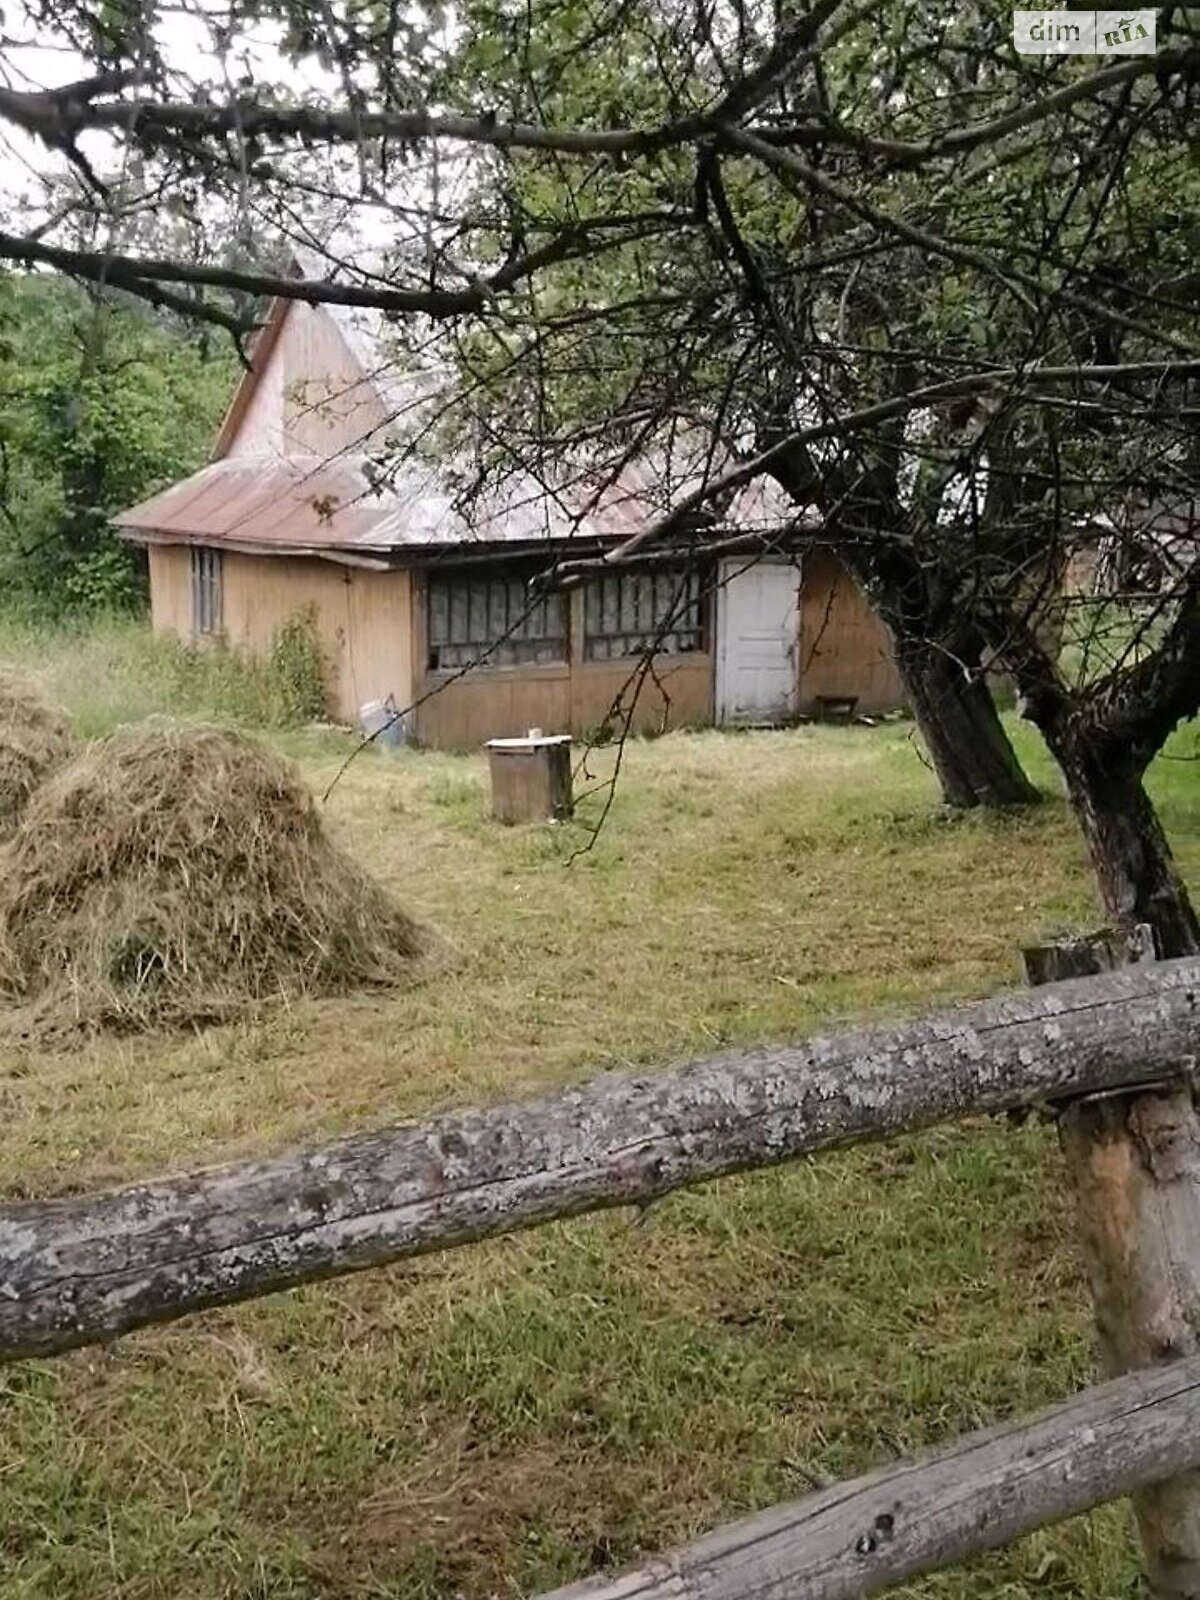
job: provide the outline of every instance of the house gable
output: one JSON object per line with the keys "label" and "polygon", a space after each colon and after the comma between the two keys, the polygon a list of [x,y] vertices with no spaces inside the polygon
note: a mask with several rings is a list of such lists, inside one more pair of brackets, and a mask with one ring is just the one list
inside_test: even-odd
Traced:
{"label": "house gable", "polygon": [[372,365],[370,348],[327,306],[277,299],[272,303],[251,354],[251,369],[243,375],[226,414],[213,451],[213,460],[242,456],[329,457],[367,452],[379,445],[397,410],[381,367]]}

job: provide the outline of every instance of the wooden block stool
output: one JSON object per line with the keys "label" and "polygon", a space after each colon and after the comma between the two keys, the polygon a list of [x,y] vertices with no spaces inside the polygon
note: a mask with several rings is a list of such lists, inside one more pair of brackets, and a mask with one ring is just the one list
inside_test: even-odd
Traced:
{"label": "wooden block stool", "polygon": [[534,728],[525,737],[490,739],[486,745],[489,755],[492,796],[492,815],[496,820],[509,824],[543,820],[566,820],[573,812],[570,735],[544,735]]}

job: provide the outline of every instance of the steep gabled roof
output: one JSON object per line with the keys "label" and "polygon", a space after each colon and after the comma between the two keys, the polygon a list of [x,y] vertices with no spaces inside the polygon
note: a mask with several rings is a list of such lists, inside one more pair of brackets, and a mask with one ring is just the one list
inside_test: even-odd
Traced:
{"label": "steep gabled roof", "polygon": [[[386,355],[382,320],[350,309],[277,298],[271,303],[215,442],[210,465],[113,518],[124,536],[138,542],[206,544],[281,554],[317,554],[336,560],[402,559],[416,550],[503,544],[604,543],[624,539],[663,512],[666,500],[684,494],[706,466],[701,449],[690,472],[676,460],[660,469],[648,459],[634,461],[599,491],[578,478],[553,491],[529,474],[513,473],[501,488],[466,498],[456,491],[456,474],[409,456],[382,473],[378,463],[387,426],[424,402],[430,384],[397,376]],[[781,492],[763,481],[744,490],[720,518],[723,527],[753,531],[786,523],[793,513]],[[340,369],[336,383],[304,366],[321,349]],[[314,437],[337,411],[327,453],[313,450]],[[316,400],[290,390],[316,389]],[[302,370],[288,374],[288,361]]]}

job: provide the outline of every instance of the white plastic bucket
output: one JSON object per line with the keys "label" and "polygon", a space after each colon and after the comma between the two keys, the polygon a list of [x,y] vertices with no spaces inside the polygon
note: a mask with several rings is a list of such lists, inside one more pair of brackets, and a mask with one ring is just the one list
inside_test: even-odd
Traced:
{"label": "white plastic bucket", "polygon": [[407,742],[407,727],[404,717],[399,714],[393,695],[389,694],[386,698],[368,701],[359,708],[360,726],[364,735],[383,748],[397,749]]}

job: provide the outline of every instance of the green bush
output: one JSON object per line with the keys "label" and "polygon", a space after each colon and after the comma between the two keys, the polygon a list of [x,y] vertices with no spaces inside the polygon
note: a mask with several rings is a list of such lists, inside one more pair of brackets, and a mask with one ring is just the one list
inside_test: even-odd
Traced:
{"label": "green bush", "polygon": [[311,604],[289,616],[274,634],[269,662],[282,723],[293,725],[320,720],[326,716],[328,707],[328,665],[318,631],[316,606]]}

